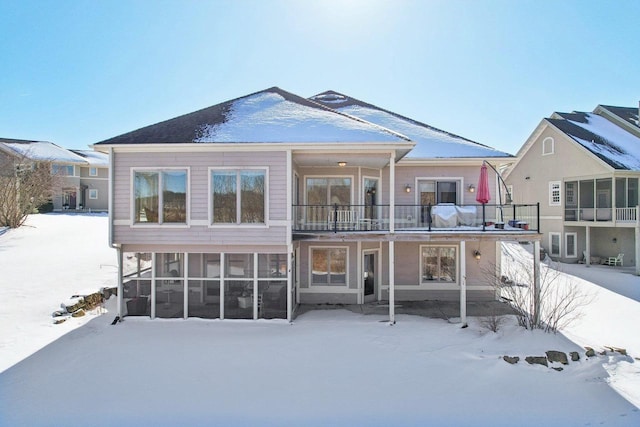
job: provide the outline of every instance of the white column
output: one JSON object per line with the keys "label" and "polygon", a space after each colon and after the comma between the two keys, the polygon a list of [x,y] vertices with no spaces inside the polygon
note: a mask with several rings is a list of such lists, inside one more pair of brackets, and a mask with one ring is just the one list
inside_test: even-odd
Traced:
{"label": "white column", "polygon": [[391,240],[389,243],[389,321],[391,325],[395,324],[395,248],[394,246],[395,242]]}
{"label": "white column", "polygon": [[390,158],[389,188],[389,232],[394,234],[395,230],[395,153],[391,153]]}
{"label": "white column", "polygon": [[224,315],[225,281],[225,254],[223,251],[220,255],[220,305],[219,303],[220,309],[220,320],[224,319]]}
{"label": "white column", "polygon": [[188,287],[187,273],[189,262],[189,254],[184,252],[183,278],[182,276],[183,282],[183,296],[184,294],[183,303],[183,318],[186,319],[188,318],[189,290]]}
{"label": "white column", "polygon": [[536,240],[534,242],[533,262],[534,284],[534,294],[533,296],[534,300],[533,309],[534,311],[533,316],[535,324],[539,323],[540,315],[540,241]]}
{"label": "white column", "polygon": [[117,253],[117,263],[118,261],[117,270],[118,277],[117,280],[117,314],[121,319],[123,316],[123,300],[124,296],[123,285],[123,253],[122,249],[119,245],[116,249]]}
{"label": "white column", "polygon": [[460,309],[460,313],[462,328],[467,327],[466,298],[466,242],[461,240],[460,245]]}
{"label": "white column", "polygon": [[254,266],[253,277],[253,320],[257,320],[259,315],[258,310],[258,305],[259,285],[257,277],[258,277],[258,252],[253,253]]}
{"label": "white column", "polygon": [[586,225],[585,231],[586,241],[585,246],[586,244],[586,255],[585,264],[588,268],[591,265],[590,260],[591,256],[590,247],[591,246],[590,241],[590,227]]}
{"label": "white column", "polygon": [[154,319],[156,315],[156,278],[155,280],[156,272],[156,253],[152,251],[152,257],[151,280],[151,311],[150,313],[151,319]]}
{"label": "white column", "polygon": [[363,270],[362,264],[362,256],[363,258],[362,249],[362,243],[360,240],[356,242],[356,253],[357,251],[356,266],[357,271],[356,273],[357,287],[358,291],[356,304],[363,304],[364,302]]}
{"label": "white column", "polygon": [[639,215],[640,211],[640,207],[636,205],[636,213],[635,211],[636,216],[635,237],[635,274],[640,276],[640,217]]}
{"label": "white column", "polygon": [[293,250],[293,245],[289,245],[287,256],[287,302],[287,321],[292,323],[292,309],[293,305],[292,296],[293,276],[292,278],[293,270],[293,258],[292,254]]}

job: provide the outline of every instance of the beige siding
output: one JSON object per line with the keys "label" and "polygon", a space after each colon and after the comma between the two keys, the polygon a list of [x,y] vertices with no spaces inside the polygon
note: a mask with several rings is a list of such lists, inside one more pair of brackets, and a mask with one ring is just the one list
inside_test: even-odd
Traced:
{"label": "beige siding", "polygon": [[[85,209],[105,211],[108,209],[108,179],[82,178],[80,183],[87,186],[87,188],[84,192]],[[94,189],[98,190],[98,199],[89,199],[89,189]]]}
{"label": "beige siding", "polygon": [[[268,167],[268,221],[285,221],[288,208],[286,204],[286,152],[263,152],[259,154],[247,152],[222,153],[218,152],[142,153],[115,153],[114,210],[114,220],[131,223],[132,183],[132,170],[139,168],[183,167],[189,169],[190,178],[189,197],[191,221],[208,221],[209,189],[209,167],[249,168],[254,167]],[[179,228],[143,226],[116,225],[114,230],[115,242],[128,244],[141,243],[162,243],[193,242],[199,244],[210,244],[214,242],[219,245],[234,244],[286,244],[286,227],[279,225],[268,227],[247,227],[243,226],[223,228],[200,225]]]}

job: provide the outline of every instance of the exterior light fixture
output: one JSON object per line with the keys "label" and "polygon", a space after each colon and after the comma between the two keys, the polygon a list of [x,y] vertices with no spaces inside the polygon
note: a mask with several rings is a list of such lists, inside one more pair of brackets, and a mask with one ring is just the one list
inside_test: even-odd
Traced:
{"label": "exterior light fixture", "polygon": [[475,250],[473,254],[476,260],[480,260],[481,258],[481,254],[479,250]]}
{"label": "exterior light fixture", "polygon": [[475,186],[472,184],[471,183],[468,187],[468,191],[471,193],[474,193],[475,191]]}
{"label": "exterior light fixture", "polygon": [[347,162],[343,161],[339,161],[338,164],[338,166],[343,167],[345,167],[347,164]]}
{"label": "exterior light fixture", "polygon": [[410,193],[411,191],[411,187],[408,183],[405,187],[405,191],[406,193]]}

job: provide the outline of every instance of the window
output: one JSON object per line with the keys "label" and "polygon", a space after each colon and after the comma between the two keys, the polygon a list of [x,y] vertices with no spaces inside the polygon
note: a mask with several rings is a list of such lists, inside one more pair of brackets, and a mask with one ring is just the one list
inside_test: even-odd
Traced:
{"label": "window", "polygon": [[134,222],[139,223],[155,223],[159,224],[186,223],[187,211],[187,170],[162,170],[134,171]]}
{"label": "window", "polygon": [[553,233],[549,233],[549,239],[550,255],[552,256],[559,257],[561,254],[561,237],[560,233],[552,232]]}
{"label": "window", "polygon": [[74,176],[74,166],[72,165],[65,165],[53,164],[52,167],[52,175],[67,176]]}
{"label": "window", "polygon": [[549,155],[554,153],[554,139],[551,137],[546,137],[542,142],[542,155]]}
{"label": "window", "polygon": [[422,205],[431,205],[447,203],[452,203],[454,204],[458,202],[458,196],[459,181],[422,180],[418,182],[418,191],[419,203]]}
{"label": "window", "polygon": [[550,182],[549,185],[549,205],[552,206],[560,206],[561,204],[561,185],[560,181],[556,181],[554,182]]}
{"label": "window", "polygon": [[573,232],[571,233],[565,233],[565,256],[568,258],[577,258],[576,240],[577,242],[577,233]]}
{"label": "window", "polygon": [[89,199],[98,199],[98,190],[96,189],[89,189]]}
{"label": "window", "polygon": [[211,175],[212,219],[213,224],[248,224],[265,223],[265,204],[266,170],[212,170]]}
{"label": "window", "polygon": [[351,205],[351,183],[352,181],[350,177],[341,177],[337,178],[306,178],[307,205],[320,206],[332,205],[347,206]]}
{"label": "window", "polygon": [[90,167],[89,170],[89,176],[97,176],[98,174],[98,172],[96,167]]}
{"label": "window", "polygon": [[435,282],[446,283],[457,283],[457,248],[454,246],[421,246],[421,257],[420,261],[421,281],[422,284]]}
{"label": "window", "polygon": [[311,248],[311,264],[312,268],[311,275],[311,284],[318,286],[345,286],[347,283],[347,256],[348,252],[347,248]]}

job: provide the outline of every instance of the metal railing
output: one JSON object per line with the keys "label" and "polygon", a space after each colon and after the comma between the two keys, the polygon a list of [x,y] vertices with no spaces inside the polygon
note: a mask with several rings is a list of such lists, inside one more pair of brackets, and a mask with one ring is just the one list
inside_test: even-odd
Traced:
{"label": "metal railing", "polygon": [[[436,205],[395,205],[393,213],[393,231],[434,231],[451,230],[488,231],[520,230],[539,231],[540,227],[539,214],[539,204],[500,205],[488,204],[459,205],[451,204],[440,204]],[[334,231],[390,231],[392,223],[391,209],[390,205],[334,205],[293,205],[293,231],[316,231],[321,232]]]}

